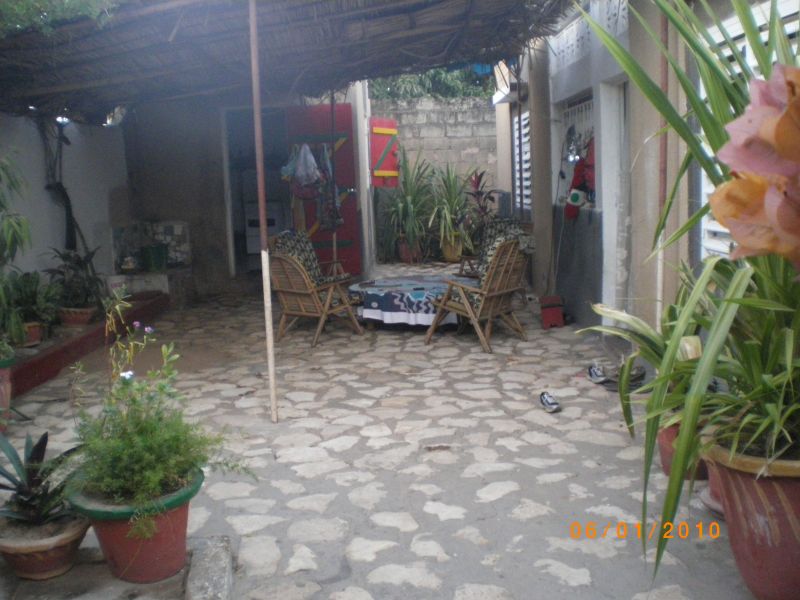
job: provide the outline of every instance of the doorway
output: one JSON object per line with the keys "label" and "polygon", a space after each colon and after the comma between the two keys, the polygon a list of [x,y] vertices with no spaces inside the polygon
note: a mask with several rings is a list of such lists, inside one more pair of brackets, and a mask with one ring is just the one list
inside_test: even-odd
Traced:
{"label": "doorway", "polygon": [[[308,233],[320,261],[331,261],[335,255],[347,272],[355,275],[361,272],[361,226],[356,188],[352,105],[345,103],[334,106],[334,116],[329,105],[293,106],[266,109],[262,112],[268,233],[270,237],[288,229],[303,229]],[[225,110],[223,114],[224,147],[228,227],[229,269],[231,276],[260,270],[260,241],[252,110],[245,107]],[[304,144],[308,146],[319,165],[327,156],[337,189],[338,226],[334,229],[326,225],[321,196],[299,197],[285,169]],[[332,129],[332,116],[335,124],[335,133]]]}

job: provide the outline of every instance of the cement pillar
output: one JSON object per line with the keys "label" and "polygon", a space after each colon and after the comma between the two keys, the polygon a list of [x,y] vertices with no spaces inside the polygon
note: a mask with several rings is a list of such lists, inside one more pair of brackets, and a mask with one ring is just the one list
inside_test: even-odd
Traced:
{"label": "cement pillar", "polygon": [[[645,262],[652,251],[653,234],[659,219],[662,196],[659,186],[659,173],[664,166],[668,192],[672,187],[685,147],[676,134],[667,132],[666,162],[660,160],[660,138],[654,136],[662,126],[661,117],[635,85],[631,84],[629,122],[630,155],[633,161],[631,172],[631,269],[632,311],[652,324],[658,323],[663,305],[674,300],[678,279],[675,267],[688,257],[688,240],[684,238],[657,257]],[[631,53],[656,82],[660,81],[661,53],[637,19],[631,19],[629,35]],[[684,182],[676,201],[677,205],[667,226],[667,235],[675,230],[687,217],[687,186]],[[661,15],[654,5],[646,0],[632,0],[631,4],[648,22],[654,31],[660,31]],[[668,82],[670,100],[680,109],[685,103],[675,77],[670,75]],[[669,33],[668,44],[672,51],[679,47],[673,31]]]}
{"label": "cement pillar", "polygon": [[531,53],[530,69],[528,80],[530,120],[532,195],[532,218],[536,245],[533,263],[533,290],[536,295],[544,295],[552,290],[547,290],[548,277],[551,267],[553,244],[553,199],[552,195],[553,177],[553,167],[551,159],[551,106],[548,61],[549,54],[547,44],[543,40],[536,43]]}

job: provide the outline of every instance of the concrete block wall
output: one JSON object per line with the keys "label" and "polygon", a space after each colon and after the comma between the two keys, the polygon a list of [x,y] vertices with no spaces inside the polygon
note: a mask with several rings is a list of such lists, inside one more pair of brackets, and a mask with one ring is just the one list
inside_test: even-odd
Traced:
{"label": "concrete block wall", "polygon": [[489,98],[438,99],[427,97],[411,100],[371,100],[371,115],[395,119],[398,123],[400,141],[413,158],[420,151],[422,156],[437,167],[444,167],[448,162],[457,172],[465,174],[474,169],[487,171],[490,187],[497,179],[497,148],[495,111]]}

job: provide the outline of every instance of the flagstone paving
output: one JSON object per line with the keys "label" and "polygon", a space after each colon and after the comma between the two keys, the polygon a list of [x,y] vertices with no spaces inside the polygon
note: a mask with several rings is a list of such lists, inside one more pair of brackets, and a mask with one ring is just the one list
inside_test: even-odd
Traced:
{"label": "flagstone paving", "polygon": [[[260,298],[223,296],[186,310],[169,312],[155,324],[160,341],[173,341],[185,357],[179,383],[188,400],[188,414],[208,426],[229,431],[229,447],[256,476],[211,474],[191,508],[190,536],[230,535],[238,554],[235,599],[315,599],[346,600],[440,598],[459,600],[566,599],[696,600],[749,598],[731,558],[724,523],[720,539],[697,539],[695,523],[707,524],[715,518],[694,498],[679,517],[693,525],[691,538],[673,540],[655,582],[634,529],[640,518],[641,442],[627,436],[615,395],[585,379],[585,366],[603,354],[595,340],[576,336],[574,327],[542,331],[528,307],[520,311],[529,339],[523,342],[498,326],[493,337],[494,355],[483,354],[474,335],[447,330],[425,346],[423,329],[376,329],[358,337],[342,326],[330,325],[316,348],[310,348],[313,324],[301,325],[276,347],[280,423],[270,423],[265,378],[263,319]],[[73,409],[68,400],[66,374],[15,401],[15,406],[35,419],[28,427],[16,423],[10,432],[18,444],[25,432],[49,429],[54,449],[72,444]],[[538,393],[548,389],[562,404],[563,412],[549,416],[538,407]],[[597,523],[597,539],[570,538],[570,523]],[[96,354],[87,360],[91,374],[86,389],[100,380],[103,356]],[[667,481],[659,472],[654,475],[652,498],[657,500]],[[628,524],[627,539],[618,539],[620,521]]]}

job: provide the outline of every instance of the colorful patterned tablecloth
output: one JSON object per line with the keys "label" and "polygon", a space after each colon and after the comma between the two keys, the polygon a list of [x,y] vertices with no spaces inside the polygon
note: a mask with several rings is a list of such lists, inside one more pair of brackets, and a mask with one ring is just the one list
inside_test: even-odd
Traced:
{"label": "colorful patterned tablecloth", "polygon": [[[469,285],[475,285],[475,279],[446,275],[442,276],[421,275],[392,278],[376,279],[353,284],[349,286],[350,295],[359,299],[362,305],[358,309],[359,318],[379,320],[389,324],[403,323],[411,325],[421,325],[430,326],[437,310],[432,301],[445,295],[447,287],[445,281],[449,279]],[[442,323],[456,323],[456,315],[450,313]]]}

